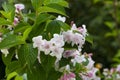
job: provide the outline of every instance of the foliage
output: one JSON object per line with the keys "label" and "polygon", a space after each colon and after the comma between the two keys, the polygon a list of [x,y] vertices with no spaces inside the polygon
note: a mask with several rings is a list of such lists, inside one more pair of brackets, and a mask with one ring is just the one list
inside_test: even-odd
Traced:
{"label": "foliage", "polygon": [[[76,24],[74,23],[71,24],[71,28],[68,24],[64,23],[66,18],[64,17],[59,16],[56,18],[55,14],[59,14],[63,15],[67,17],[64,7],[68,7],[68,3],[66,1],[62,0],[31,0],[32,6],[33,6],[33,10],[28,12],[28,13],[21,11],[26,7],[22,4],[13,4],[12,0],[8,1],[10,2],[6,2],[2,5],[3,9],[3,10],[0,11],[1,15],[0,20],[1,20],[0,25],[0,48],[2,55],[2,60],[6,66],[5,71],[5,79],[10,80],[12,79],[17,80],[53,80],[74,79],[82,79],[86,76],[87,79],[93,70],[93,72],[90,80],[98,78],[95,73],[98,71],[94,66],[94,61],[92,61],[91,56],[85,53],[83,54],[81,53],[82,47],[85,42],[85,38],[87,34],[86,26],[84,25],[81,27],[77,28]],[[67,63],[63,63],[62,60],[66,60]],[[92,42],[89,38],[88,36],[87,39],[88,41]]]}

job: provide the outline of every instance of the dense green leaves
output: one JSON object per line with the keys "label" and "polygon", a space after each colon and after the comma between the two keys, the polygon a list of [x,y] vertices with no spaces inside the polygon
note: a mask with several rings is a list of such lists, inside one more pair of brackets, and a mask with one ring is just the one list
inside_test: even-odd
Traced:
{"label": "dense green leaves", "polygon": [[46,5],[54,3],[61,5],[61,6],[68,7],[68,3],[66,1],[62,0],[44,0],[44,5]]}
{"label": "dense green leaves", "polygon": [[16,73],[19,69],[20,68],[22,67],[19,62],[20,61],[13,61],[9,63],[6,67],[6,75],[7,75],[15,71]]}
{"label": "dense green leaves", "polygon": [[26,42],[24,41],[22,36],[19,36],[11,34],[10,35],[6,35],[4,39],[0,44],[0,49],[7,48],[7,49],[15,46],[20,44],[24,44]]}
{"label": "dense green leaves", "polygon": [[61,9],[63,8],[58,7],[60,8],[56,7],[54,7],[50,6],[52,7],[46,6],[42,6],[44,7],[40,7],[38,11],[40,13],[44,13],[48,12],[61,14],[66,16],[65,12]]}
{"label": "dense green leaves", "polygon": [[22,45],[19,50],[18,53],[18,57],[20,62],[24,67],[24,65],[28,65],[28,67],[31,67],[33,65],[37,58],[37,50],[33,48],[32,44],[24,44],[26,45]]}
{"label": "dense green leaves", "polygon": [[59,34],[61,30],[65,31],[69,29],[71,27],[67,25],[67,24],[57,20],[52,20],[54,21],[49,21],[46,27],[46,30],[49,35],[49,32],[52,36],[54,33],[58,33]]}
{"label": "dense green leaves", "polygon": [[37,9],[42,5],[43,1],[44,0],[31,0],[33,7],[37,12]]}
{"label": "dense green leaves", "polygon": [[13,24],[11,22],[4,19],[5,18],[0,18],[0,25],[8,25]]}

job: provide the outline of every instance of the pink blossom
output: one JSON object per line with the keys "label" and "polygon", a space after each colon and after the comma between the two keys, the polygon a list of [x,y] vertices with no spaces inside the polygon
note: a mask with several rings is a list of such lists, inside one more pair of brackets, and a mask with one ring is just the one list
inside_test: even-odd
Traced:
{"label": "pink blossom", "polygon": [[61,76],[60,80],[75,80],[76,75],[73,73],[71,72],[67,74],[66,72],[63,76]]}
{"label": "pink blossom", "polygon": [[120,72],[120,65],[118,65],[116,69],[116,71]]}
{"label": "pink blossom", "polygon": [[18,12],[22,10],[26,7],[22,4],[15,4],[15,8],[16,8],[15,12],[18,13],[20,13]]}
{"label": "pink blossom", "polygon": [[12,23],[16,26],[19,22],[19,19],[15,17],[14,19],[14,23]]}
{"label": "pink blossom", "polygon": [[89,62],[87,66],[85,67],[88,69],[92,69],[94,67],[94,63],[95,63],[90,56],[88,59]]}
{"label": "pink blossom", "polygon": [[75,56],[73,53],[76,51],[74,50],[67,50],[63,53],[63,57],[66,58]]}

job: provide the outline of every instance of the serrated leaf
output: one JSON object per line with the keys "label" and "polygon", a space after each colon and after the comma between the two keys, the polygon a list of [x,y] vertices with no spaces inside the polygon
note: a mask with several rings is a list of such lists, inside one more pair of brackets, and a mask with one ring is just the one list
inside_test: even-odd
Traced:
{"label": "serrated leaf", "polygon": [[7,35],[2,41],[1,43],[0,41],[0,49],[5,49],[3,48],[7,49],[13,47],[17,45],[24,44],[26,42],[22,39],[24,38],[21,36],[14,35],[10,34],[11,35]]}
{"label": "serrated leaf", "polygon": [[14,6],[5,2],[2,4],[3,9],[7,12],[12,12],[10,11],[15,9],[15,7]]}
{"label": "serrated leaf", "polygon": [[62,0],[44,0],[44,5],[46,5],[54,3],[61,5],[61,6],[68,7],[68,3],[66,1]]}
{"label": "serrated leaf", "polygon": [[37,49],[34,49],[32,45],[33,44],[24,44],[26,45],[22,45],[18,52],[18,58],[22,65],[23,65],[27,64],[29,68],[30,67],[34,64],[34,63],[37,58]]}
{"label": "serrated leaf", "polygon": [[8,21],[3,18],[0,18],[0,25],[11,25],[13,23],[9,21]]}
{"label": "serrated leaf", "polygon": [[31,0],[31,2],[33,6],[34,9],[36,10],[42,5],[43,1],[44,0]]}
{"label": "serrated leaf", "polygon": [[50,32],[51,36],[55,33],[58,33],[59,34],[61,30],[66,31],[70,28],[67,24],[57,20],[52,20],[54,21],[49,21],[46,26],[46,31],[49,35]]}
{"label": "serrated leaf", "polygon": [[18,71],[16,70],[22,67],[21,66],[19,62],[17,61],[11,61],[13,62],[9,63],[10,64],[6,66],[6,75],[10,74],[10,73]]}
{"label": "serrated leaf", "polygon": [[4,17],[8,19],[12,22],[14,21],[15,11],[14,9],[9,12],[1,11],[0,12]]}
{"label": "serrated leaf", "polygon": [[27,76],[28,80],[47,80],[46,77],[46,73],[41,65],[41,64],[36,62],[33,69],[32,67],[31,70],[32,71],[31,73],[29,69],[27,69]]}
{"label": "serrated leaf", "polygon": [[42,6],[44,7],[40,7],[38,10],[38,13],[44,13],[48,12],[57,13],[62,15],[67,16],[63,10],[62,12],[59,8],[58,10],[57,7],[52,8],[54,7]]}
{"label": "serrated leaf", "polygon": [[39,14],[37,18],[36,19],[35,24],[34,24],[31,32],[29,36],[30,40],[32,39],[30,38],[34,38],[32,37],[37,36],[44,32],[45,26],[45,22],[50,19],[54,17],[48,14]]}
{"label": "serrated leaf", "polygon": [[43,67],[46,72],[47,75],[51,69],[54,65],[56,58],[49,55],[46,55],[43,53],[40,54],[41,63]]}
{"label": "serrated leaf", "polygon": [[14,30],[15,33],[19,33],[19,32],[23,33],[26,29],[32,27],[28,24],[23,22],[19,22],[21,23],[18,23]]}

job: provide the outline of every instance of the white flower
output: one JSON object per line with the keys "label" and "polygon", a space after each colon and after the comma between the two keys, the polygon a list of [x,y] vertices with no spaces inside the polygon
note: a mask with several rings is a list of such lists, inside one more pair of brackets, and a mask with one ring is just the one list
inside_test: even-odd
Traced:
{"label": "white flower", "polygon": [[76,24],[73,24],[71,30],[73,30],[74,32],[74,30],[79,32],[85,37],[87,34],[86,24],[85,26],[83,23],[82,27],[79,27],[77,28]]}
{"label": "white flower", "polygon": [[63,39],[64,37],[65,42],[70,43],[71,42],[74,35],[72,32],[72,31],[69,30],[69,31],[61,33],[63,34]]}
{"label": "white flower", "polygon": [[75,33],[72,39],[72,46],[75,44],[80,46],[78,47],[82,47],[83,43],[84,45],[85,39],[81,34],[77,33]]}
{"label": "white flower", "polygon": [[52,56],[54,56],[58,59],[56,60],[60,60],[62,57],[62,53],[64,52],[64,48],[58,47],[54,47],[56,46],[52,47],[51,51],[53,51],[49,54]]}
{"label": "white flower", "polygon": [[76,64],[77,63],[81,63],[86,61],[85,56],[83,55],[76,55],[74,59],[71,59],[71,61],[73,64],[74,67]]}
{"label": "white flower", "polygon": [[87,66],[85,67],[88,69],[92,69],[94,66],[94,62],[90,56],[88,59],[89,62]]}
{"label": "white flower", "polygon": [[82,27],[84,28],[80,29],[80,31],[84,37],[88,34],[87,33],[86,25],[82,25]]}
{"label": "white flower", "polygon": [[63,22],[67,21],[66,20],[66,18],[65,17],[61,17],[60,15],[55,19]]}
{"label": "white flower", "polygon": [[8,49],[1,49],[1,51],[5,56],[6,58],[8,54],[9,54]]}
{"label": "white flower", "polygon": [[49,54],[53,45],[52,44],[50,41],[44,40],[42,44],[41,52],[42,50],[46,55]]}
{"label": "white flower", "polygon": [[15,12],[18,13],[20,13],[18,12],[22,10],[26,7],[22,4],[15,4],[15,8],[16,8]]}
{"label": "white flower", "polygon": [[54,43],[52,44],[58,47],[61,47],[65,45],[63,44],[65,44],[63,39],[63,35],[54,34],[54,37],[49,41],[52,43]]}
{"label": "white flower", "polygon": [[36,37],[35,37],[32,39],[34,43],[33,42],[33,47],[36,48],[37,47],[39,49],[43,49],[41,48],[43,43],[42,36],[38,36]]}

